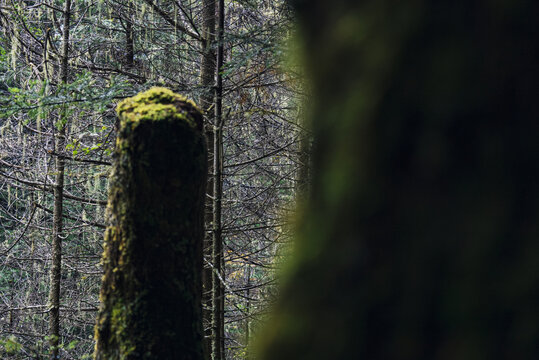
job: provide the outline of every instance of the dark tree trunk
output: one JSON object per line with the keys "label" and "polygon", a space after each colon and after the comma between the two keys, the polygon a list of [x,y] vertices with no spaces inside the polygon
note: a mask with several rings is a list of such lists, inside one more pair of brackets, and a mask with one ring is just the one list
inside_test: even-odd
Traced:
{"label": "dark tree trunk", "polygon": [[166,89],[154,88],[118,104],[117,109],[121,124],[115,152],[115,163],[111,177],[108,211],[108,227],[105,235],[104,274],[101,292],[101,305],[96,327],[96,359],[160,359],[203,360],[201,304],[202,245],[204,228],[203,217],[207,167],[206,143],[202,131],[202,115],[192,103]]}
{"label": "dark tree trunk", "polygon": [[212,260],[214,269],[212,283],[212,360],[224,360],[224,304],[225,298],[224,285],[221,280],[225,278],[224,273],[223,243],[221,222],[222,210],[222,199],[223,195],[222,184],[222,158],[223,124],[224,120],[222,111],[223,87],[222,69],[224,60],[223,56],[224,50],[223,44],[224,26],[224,0],[217,1],[218,6],[217,39],[218,44],[217,51],[217,69],[215,95],[215,124],[213,138],[213,203],[212,207],[213,213],[213,224],[212,233],[213,237],[212,250]]}
{"label": "dark tree trunk", "polygon": [[496,1],[317,1],[295,0],[303,40],[307,71],[312,81],[314,96],[312,103],[314,141],[312,189],[305,212],[300,220],[293,262],[276,309],[265,333],[260,338],[263,360],[324,359],[539,359],[539,178],[538,25],[539,2],[534,0]]}
{"label": "dark tree trunk", "polygon": [[203,39],[201,44],[202,50],[200,74],[200,78],[202,89],[199,102],[200,107],[205,115],[213,114],[212,107],[214,103],[214,92],[216,69],[215,35],[216,27],[216,0],[203,0],[202,5],[203,9],[202,13],[203,19]]}
{"label": "dark tree trunk", "polygon": [[125,67],[130,70],[134,65],[134,38],[133,23],[132,23],[134,16],[133,4],[130,2],[127,6],[127,12],[124,26],[126,35],[125,40]]}
{"label": "dark tree trunk", "polygon": [[[216,19],[216,4],[215,0],[202,0],[203,34],[200,79],[202,90],[199,100],[199,104],[205,117],[204,126],[207,138],[208,150],[208,166],[209,174],[206,191],[209,196],[206,201],[204,253],[204,257],[209,261],[212,259],[213,245],[213,238],[211,230],[213,229],[213,192],[214,188],[213,169],[214,126],[213,121],[214,117],[215,91],[216,60],[215,43]],[[203,274],[202,278],[203,282],[203,316],[205,332],[204,346],[205,358],[207,360],[211,359],[212,328],[211,324],[213,311],[212,310],[212,284],[213,272],[210,264],[204,264]]]}
{"label": "dark tree trunk", "polygon": [[[49,314],[49,329],[48,333],[51,359],[59,359],[60,329],[60,310],[61,288],[62,256],[63,210],[64,196],[65,161],[61,156],[57,156],[55,160],[55,172],[56,170],[55,183],[53,189],[54,200],[52,236],[51,247],[51,267],[49,275],[50,283],[48,298]],[[61,84],[66,84],[68,80],[68,74],[69,66],[68,61],[69,53],[71,6],[71,0],[65,0],[63,15],[62,50],[59,79]],[[65,108],[61,108],[58,122],[59,130],[56,136],[55,143],[55,150],[58,155],[65,150],[66,125],[67,121]]]}

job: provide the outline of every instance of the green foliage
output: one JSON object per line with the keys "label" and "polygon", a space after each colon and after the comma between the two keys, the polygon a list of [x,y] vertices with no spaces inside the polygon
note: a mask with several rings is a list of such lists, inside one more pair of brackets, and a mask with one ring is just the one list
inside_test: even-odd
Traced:
{"label": "green foliage", "polygon": [[129,89],[129,85],[122,77],[112,77],[105,86],[101,86],[90,72],[84,72],[77,75],[73,81],[53,88],[48,81],[28,80],[26,88],[14,87],[8,87],[8,94],[0,94],[0,103],[9,104],[4,107],[4,111],[0,114],[0,118],[7,118],[15,114],[23,112],[26,116],[25,123],[34,122],[40,119],[46,118],[47,114],[55,109],[61,111],[64,117],[55,125],[59,128],[63,127],[68,118],[81,109],[88,114],[103,112],[113,100],[124,95]]}
{"label": "green foliage", "polygon": [[4,339],[0,339],[0,346],[2,346],[5,352],[9,355],[13,355],[19,353],[23,345],[19,343],[17,338],[15,336],[11,336],[9,337]]}
{"label": "green foliage", "polygon": [[7,53],[5,49],[1,46],[0,47],[0,68],[3,68],[5,65],[7,61]]}

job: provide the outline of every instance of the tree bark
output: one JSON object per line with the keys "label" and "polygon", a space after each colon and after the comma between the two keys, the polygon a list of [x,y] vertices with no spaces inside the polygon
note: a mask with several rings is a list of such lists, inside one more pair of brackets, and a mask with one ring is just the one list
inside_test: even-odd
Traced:
{"label": "tree bark", "polygon": [[251,358],[250,340],[251,336],[251,291],[250,293],[251,286],[251,265],[249,262],[246,269],[247,273],[245,285],[246,288],[245,293],[246,302],[245,311],[245,323],[244,327],[245,335],[245,359],[250,360]]}
{"label": "tree bark", "polygon": [[134,37],[133,24],[134,12],[133,3],[129,2],[127,5],[127,12],[125,20],[124,18],[125,23],[125,27],[124,27],[126,35],[125,42],[125,65],[126,69],[132,69],[134,65]]}
{"label": "tree bark", "polygon": [[539,358],[539,263],[535,257],[539,252],[539,141],[539,109],[536,98],[539,76],[536,60],[539,54],[537,18],[538,1],[483,2],[425,1],[394,2],[337,0],[333,2],[294,0],[303,38],[305,66],[313,87],[312,115],[314,138],[312,190],[304,213],[299,220],[294,257],[266,332],[259,337],[263,360],[316,359],[528,359]]}
{"label": "tree bark", "polygon": [[214,92],[216,68],[215,36],[216,26],[216,0],[203,0],[202,3],[203,28],[202,51],[200,77],[202,93],[199,99],[199,104],[205,116],[214,113],[212,109],[214,104]]}
{"label": "tree bark", "polygon": [[213,312],[212,321],[212,360],[224,360],[224,302],[225,298],[224,287],[220,280],[224,278],[223,244],[221,220],[222,197],[223,195],[222,188],[222,157],[223,121],[222,107],[223,97],[222,69],[224,60],[223,55],[224,50],[223,45],[224,21],[224,0],[218,0],[217,66],[215,105],[215,120],[213,168],[213,229],[212,260],[214,268],[212,283],[212,308]]}
{"label": "tree bark", "polygon": [[[63,229],[63,210],[64,176],[65,160],[58,155],[55,160],[55,167],[56,173],[55,182],[53,190],[54,199],[53,218],[52,241],[51,246],[52,253],[51,255],[50,283],[48,299],[49,307],[49,342],[51,354],[51,359],[59,359],[59,351],[58,347],[60,339],[60,304],[61,282],[62,260],[62,244],[61,240]],[[60,68],[60,84],[66,84],[68,80],[68,64],[71,8],[71,0],[66,0],[64,4],[63,15],[62,54]],[[62,153],[65,149],[66,121],[65,109],[62,109],[58,123],[59,129],[55,143],[55,149],[56,153]]]}
{"label": "tree bark", "polygon": [[[222,165],[221,161],[222,157],[222,128],[219,121],[216,127],[214,137],[214,146],[213,183],[214,187],[213,192],[213,197],[212,248],[212,261],[213,265],[212,282],[212,360],[218,360],[224,359],[224,287],[220,279],[224,279],[223,273],[223,245],[221,220],[222,198]],[[220,119],[220,115],[215,118]]]}
{"label": "tree bark", "polygon": [[117,110],[121,123],[115,151],[115,163],[112,171],[107,213],[109,225],[105,234],[105,249],[103,258],[104,274],[100,297],[101,304],[96,327],[96,345],[95,360],[123,359],[164,359],[203,360],[201,296],[202,248],[204,228],[204,204],[207,168],[207,159],[205,139],[202,133],[202,116],[195,104],[165,88],[154,88],[118,104]]}
{"label": "tree bark", "polygon": [[[206,192],[209,195],[206,200],[204,252],[204,257],[209,260],[212,258],[212,252],[213,236],[211,231],[213,227],[212,223],[213,219],[213,196],[214,181],[213,178],[213,158],[214,136],[213,121],[215,112],[214,107],[215,94],[216,54],[214,47],[215,43],[216,17],[216,4],[215,0],[202,0],[203,12],[203,34],[200,79],[202,92],[199,98],[199,103],[205,117],[204,126],[207,139],[208,149],[208,170],[209,174]],[[212,331],[212,282],[213,272],[211,266],[205,264],[203,271],[203,315],[205,331],[204,344],[205,360],[212,358],[211,353]]]}

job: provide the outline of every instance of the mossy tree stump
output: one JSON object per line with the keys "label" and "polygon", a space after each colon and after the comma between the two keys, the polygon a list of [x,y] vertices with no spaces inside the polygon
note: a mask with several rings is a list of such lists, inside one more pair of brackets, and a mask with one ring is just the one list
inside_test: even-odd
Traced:
{"label": "mossy tree stump", "polygon": [[104,274],[100,296],[101,304],[95,332],[96,340],[95,360],[122,359],[202,359],[201,284],[204,195],[207,169],[205,140],[201,131],[202,115],[192,102],[164,88],[154,88],[148,91],[123,101],[117,107],[120,125],[115,152],[115,162],[111,177],[107,215],[108,219],[103,260]]}

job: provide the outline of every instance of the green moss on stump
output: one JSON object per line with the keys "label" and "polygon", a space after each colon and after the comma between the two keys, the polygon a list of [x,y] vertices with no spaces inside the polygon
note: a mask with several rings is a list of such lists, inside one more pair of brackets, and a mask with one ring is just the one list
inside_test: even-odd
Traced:
{"label": "green moss on stump", "polygon": [[140,93],[133,97],[125,99],[118,104],[116,111],[123,123],[132,122],[136,123],[141,121],[150,120],[174,119],[183,120],[199,129],[202,124],[202,119],[201,112],[194,102],[181,95],[175,93],[168,89],[160,87],[154,87],[145,92]]}
{"label": "green moss on stump", "polygon": [[154,88],[118,103],[117,112],[121,122],[115,150],[115,162],[111,176],[107,214],[108,227],[105,234],[105,248],[103,258],[104,273],[100,298],[101,304],[95,331],[96,344],[95,360],[124,359],[202,359],[201,284],[204,194],[207,168],[205,140],[201,131],[202,115],[193,102],[164,88]]}

